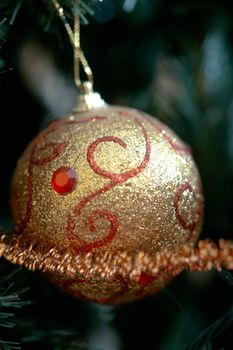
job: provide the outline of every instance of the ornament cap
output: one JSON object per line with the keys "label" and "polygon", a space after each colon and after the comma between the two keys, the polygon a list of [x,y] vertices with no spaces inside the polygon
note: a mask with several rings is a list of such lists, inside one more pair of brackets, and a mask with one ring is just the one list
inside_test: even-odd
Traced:
{"label": "ornament cap", "polygon": [[94,92],[92,83],[89,81],[84,81],[80,86],[80,94],[78,98],[78,102],[76,108],[75,106],[74,111],[75,113],[80,112],[85,112],[94,109],[102,107],[106,104],[105,103],[102,99],[99,93]]}

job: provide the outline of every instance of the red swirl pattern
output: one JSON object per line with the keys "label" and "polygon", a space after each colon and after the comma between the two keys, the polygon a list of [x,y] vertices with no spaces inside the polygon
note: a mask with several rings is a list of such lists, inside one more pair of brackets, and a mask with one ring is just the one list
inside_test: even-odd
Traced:
{"label": "red swirl pattern", "polygon": [[[176,139],[168,135],[165,130],[163,130],[159,124],[154,120],[151,118],[149,120],[150,123],[164,139],[166,141],[167,141],[176,153],[182,155],[182,153],[192,154],[192,148],[187,145],[183,143],[183,144],[178,143]],[[143,114],[146,116],[146,115],[144,112]],[[168,127],[165,128],[169,129],[172,132]]]}
{"label": "red swirl pattern", "polygon": [[[115,136],[104,136],[100,137],[87,146],[87,162],[94,173],[108,180],[104,186],[96,190],[80,200],[68,217],[66,225],[66,234],[72,251],[86,253],[98,248],[108,245],[115,237],[119,231],[120,225],[118,216],[112,211],[100,208],[88,213],[84,217],[83,209],[97,197],[111,190],[121,184],[143,172],[150,160],[151,154],[151,145],[150,138],[144,125],[137,118],[134,113],[126,111],[118,111],[119,116],[125,117],[129,117],[141,132],[143,136],[145,144],[145,152],[140,164],[133,169],[120,173],[113,173],[101,167],[96,161],[95,156],[97,149],[103,144],[111,142],[116,144],[123,149],[127,149],[127,143],[119,137]],[[32,212],[33,186],[33,171],[34,167],[42,167],[53,161],[58,157],[64,153],[69,144],[68,142],[46,142],[49,135],[67,126],[92,122],[100,122],[107,119],[107,116],[99,116],[70,120],[58,120],[51,123],[44,132],[40,134],[31,150],[28,169],[28,185],[26,211],[23,217],[19,214],[20,202],[17,191],[14,187],[13,192],[18,212],[17,215],[21,220],[21,227],[19,228],[22,232],[26,228],[31,218]],[[130,288],[126,280],[119,276],[112,282],[115,282],[118,290],[108,297],[95,299],[89,299],[75,288],[83,284],[91,286],[96,284],[85,279],[65,280],[59,284],[72,295],[78,297],[88,300],[104,303],[116,302],[125,296],[129,292]],[[184,182],[178,189],[173,200],[175,214],[177,220],[182,228],[189,231],[187,242],[191,239],[194,231],[196,227],[200,222],[202,216],[203,206],[202,196],[195,216],[192,222],[188,222],[181,212],[180,205],[183,193],[187,190],[195,195],[196,194],[192,186],[188,182]],[[146,118],[166,142],[168,142],[174,151],[184,158],[186,153],[190,153],[190,149],[168,134],[162,128],[158,122]],[[157,278],[145,273],[141,273],[135,292],[140,298],[148,291],[149,287]],[[93,239],[92,241],[82,238],[85,232],[82,232],[82,236],[77,232],[76,221],[83,217],[86,229],[92,234]],[[105,221],[108,225],[106,231],[100,239],[96,238],[98,220]]]}
{"label": "red swirl pattern", "polygon": [[[45,165],[47,164],[56,158],[61,154],[63,153],[68,144],[64,142],[55,144],[56,143],[41,144],[42,140],[41,136],[35,144],[34,147],[33,147],[29,161],[29,165],[28,172],[29,173],[28,180],[28,186],[27,199],[26,212],[24,217],[20,226],[20,230],[24,230],[29,222],[30,220],[32,209],[33,184],[33,167],[34,165],[39,166]],[[47,157],[43,158],[38,157],[41,151],[47,150],[47,149],[51,150],[51,154]],[[37,152],[37,158],[35,155]]]}
{"label": "red swirl pattern", "polygon": [[[92,170],[100,176],[111,181],[101,188],[83,198],[77,205],[68,218],[66,227],[67,231],[67,237],[70,243],[71,249],[77,252],[88,252],[96,248],[102,247],[111,242],[117,233],[120,225],[118,217],[112,211],[103,209],[93,211],[86,219],[86,226],[93,235],[96,231],[95,222],[101,219],[106,220],[109,224],[106,234],[101,239],[91,242],[81,238],[75,229],[76,225],[74,220],[81,216],[83,208],[94,199],[98,196],[112,189],[116,186],[125,182],[131,178],[136,176],[144,170],[148,164],[150,159],[151,149],[150,139],[146,130],[142,123],[131,112],[125,111],[118,111],[118,114],[123,117],[131,117],[142,132],[145,142],[145,153],[141,163],[133,169],[119,174],[110,172],[102,168],[97,163],[95,159],[95,153],[98,147],[107,142],[113,142],[126,149],[127,145],[122,139],[116,136],[104,136],[99,138],[90,144],[87,149],[87,160]],[[62,154],[68,146],[68,142],[52,142],[46,143],[46,139],[50,134],[70,125],[87,123],[93,121],[97,122],[108,119],[106,116],[96,115],[98,116],[80,119],[68,120],[58,120],[51,123],[44,132],[39,135],[34,146],[32,149],[29,161],[28,175],[28,190],[26,211],[21,224],[20,230],[24,230],[31,218],[33,189],[33,166],[43,166],[51,162]],[[187,189],[194,193],[190,184],[186,183],[179,188],[174,199],[174,206],[177,219],[181,226],[190,231],[189,240],[193,231],[200,220],[202,212],[202,204],[201,204],[193,223],[186,223],[179,210],[179,205],[183,192]],[[167,135],[155,121],[149,121],[177,153],[189,151],[186,147],[178,144],[176,140]],[[43,157],[43,151],[46,151],[46,157]],[[15,198],[17,197],[17,190],[14,194]],[[48,156],[48,149],[50,152]]]}
{"label": "red swirl pattern", "polygon": [[[186,242],[186,243],[189,242],[192,237],[192,234],[196,227],[200,222],[202,216],[203,208],[203,197],[201,197],[197,212],[192,222],[188,223],[185,219],[180,212],[180,207],[179,207],[182,197],[183,193],[187,190],[193,194],[195,196],[197,195],[196,194],[192,186],[188,182],[184,182],[178,189],[174,198],[174,204],[176,217],[181,226],[186,230],[189,230],[190,233]],[[201,187],[201,183],[200,186],[200,193],[202,192]]]}
{"label": "red swirl pattern", "polygon": [[[59,155],[63,153],[68,144],[67,142],[63,142],[61,143],[50,143],[44,144],[41,146],[36,145],[35,149],[32,153],[32,155],[30,161],[32,165],[40,166],[45,165],[57,158]],[[51,154],[48,156],[40,159],[38,156],[38,154],[45,150],[51,150]],[[35,157],[35,153],[37,153],[37,157]]]}
{"label": "red swirl pattern", "polygon": [[91,213],[87,221],[88,229],[93,233],[93,218],[98,216],[106,219],[110,224],[109,229],[105,237],[94,242],[89,243],[82,239],[75,231],[75,216],[79,216],[86,205],[88,203],[98,196],[112,189],[116,186],[125,182],[129,179],[136,176],[144,170],[149,162],[150,159],[151,149],[150,139],[145,128],[141,122],[134,118],[135,123],[140,127],[145,140],[145,154],[141,163],[135,168],[124,173],[120,174],[111,173],[101,168],[96,162],[94,156],[97,147],[104,142],[113,142],[124,148],[128,147],[125,142],[119,138],[114,136],[106,136],[99,138],[89,145],[87,152],[87,160],[92,170],[97,174],[103,177],[111,180],[109,183],[82,199],[76,207],[73,214],[68,218],[67,227],[67,235],[71,249],[77,252],[88,252],[96,248],[104,246],[112,241],[117,233],[119,226],[117,216],[109,210],[96,210]]}
{"label": "red swirl pattern", "polygon": [[[22,232],[25,230],[30,220],[32,211],[33,182],[33,166],[43,166],[49,163],[54,160],[64,152],[68,145],[68,142],[61,142],[53,143],[55,142],[46,143],[46,139],[50,134],[58,131],[66,126],[77,124],[81,124],[85,123],[105,120],[107,118],[104,116],[96,116],[94,117],[90,117],[77,120],[56,120],[51,122],[47,128],[38,136],[32,149],[29,161],[28,172],[28,182],[26,211],[24,215],[21,216],[21,222],[18,229]],[[15,188],[13,195],[16,199],[17,210],[19,213],[19,203],[17,191]],[[40,156],[42,152],[50,149],[51,152],[49,156],[43,157]]]}

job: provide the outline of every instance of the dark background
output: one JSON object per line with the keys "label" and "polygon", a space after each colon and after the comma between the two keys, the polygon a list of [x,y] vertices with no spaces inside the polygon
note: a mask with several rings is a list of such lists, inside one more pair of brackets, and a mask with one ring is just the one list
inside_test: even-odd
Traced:
{"label": "dark background", "polygon": [[[221,236],[231,240],[233,236],[233,46],[233,7],[229,1],[167,0],[134,0],[116,1],[106,0],[93,5],[86,1],[94,12],[94,17],[87,17],[90,24],[82,26],[82,45],[94,73],[95,87],[109,103],[135,107],[148,112],[171,126],[191,147],[203,181],[205,200],[205,219],[202,237],[210,237],[217,241]],[[59,349],[127,350],[131,349],[162,350],[204,349],[209,350],[233,349],[232,275],[225,271],[199,274],[183,273],[159,294],[142,301],[115,307],[97,306],[74,299],[58,291],[37,274],[30,273],[22,269],[11,277],[10,273],[16,269],[3,261],[0,270],[2,278],[1,289],[2,296],[13,282],[7,294],[18,292],[29,286],[29,290],[19,295],[22,301],[33,301],[32,306],[25,305],[19,310],[4,307],[0,294],[0,322],[4,312],[14,312],[14,316],[10,318],[12,329],[0,325],[0,340],[21,342],[22,349]],[[72,50],[65,32],[59,20],[47,5],[49,1],[23,1],[19,9],[19,1],[0,1],[0,19],[7,19],[0,27],[1,40],[0,103],[1,108],[0,167],[0,215],[2,226],[8,227],[12,226],[8,202],[10,181],[17,159],[30,140],[37,134],[39,129],[51,119],[70,112],[75,102],[76,93],[72,77]],[[5,282],[3,276],[9,277]]]}

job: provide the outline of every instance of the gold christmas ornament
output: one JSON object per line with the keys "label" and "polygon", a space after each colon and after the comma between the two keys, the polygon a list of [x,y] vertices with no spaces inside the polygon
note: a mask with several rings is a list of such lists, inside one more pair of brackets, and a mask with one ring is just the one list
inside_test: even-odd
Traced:
{"label": "gold christmas ornament", "polygon": [[[14,222],[18,237],[2,238],[1,254],[14,263],[19,263],[29,268],[45,271],[47,278],[59,287],[72,295],[96,302],[107,303],[120,303],[137,299],[161,289],[180,269],[173,271],[159,267],[159,275],[149,266],[144,270],[143,265],[149,257],[167,251],[177,251],[186,244],[191,245],[197,241],[201,227],[203,211],[203,200],[200,178],[189,149],[169,128],[153,118],[139,111],[122,107],[104,105],[99,95],[93,92],[93,75],[80,45],[79,16],[75,16],[74,31],[70,28],[63,11],[57,0],[52,2],[66,29],[74,49],[74,70],[75,82],[80,92],[78,104],[70,116],[53,122],[32,141],[19,161],[13,178],[11,202]],[[80,63],[89,81],[81,82],[79,73]]]}
{"label": "gold christmas ornament", "polygon": [[[41,271],[54,284],[70,294],[93,302],[117,304],[138,299],[162,289],[171,279],[185,269],[193,271],[208,271],[212,269],[233,269],[233,242],[221,239],[218,245],[208,240],[198,242],[198,248],[195,247],[201,229],[203,214],[203,196],[200,178],[189,148],[166,126],[154,118],[142,112],[124,107],[105,105],[99,95],[93,92],[93,78],[91,70],[80,46],[79,25],[79,16],[75,15],[73,32],[57,0],[51,0],[66,29],[74,49],[74,64],[75,82],[80,92],[78,104],[70,116],[50,123],[29,145],[18,162],[12,181],[11,202],[15,232],[7,235],[3,233],[0,237],[0,255],[12,263],[22,265],[31,270]],[[79,72],[80,63],[87,77],[88,82],[81,82]]]}
{"label": "gold christmas ornament", "polygon": [[[80,46],[79,15],[75,15],[73,32],[67,21],[63,10],[57,0],[51,0],[66,29],[74,49],[74,70],[75,82],[80,92],[78,104],[71,115],[51,123],[32,141],[18,162],[12,182],[11,201],[15,230],[13,234],[2,233],[0,237],[0,255],[12,263],[22,265],[33,271],[40,271],[54,284],[70,294],[94,302],[115,304],[132,301],[154,293],[162,288],[175,276],[185,269],[193,271],[207,271],[214,269],[219,271],[223,268],[233,270],[233,242],[220,239],[218,245],[209,240],[200,240],[195,248],[201,228],[203,213],[203,197],[200,178],[189,148],[166,126],[154,118],[142,112],[130,108],[105,105],[99,95],[93,92],[93,78],[91,70]],[[79,74],[80,63],[87,77],[88,82],[81,82]]]}
{"label": "gold christmas ornament", "polygon": [[[61,251],[65,250],[73,254],[104,253],[115,254],[126,250],[133,258],[142,250],[151,256],[165,248],[175,250],[185,243],[197,241],[201,227],[203,208],[203,199],[200,178],[189,149],[170,129],[157,120],[139,111],[122,107],[105,106],[80,113],[75,113],[68,117],[53,122],[32,141],[19,161],[13,178],[11,203],[16,230],[24,235],[25,240],[54,247]],[[50,276],[53,282],[70,293],[93,301],[118,303],[133,300],[162,288],[171,277],[166,272],[155,279],[147,274],[141,274],[137,283],[131,283],[129,279],[118,276],[112,282],[88,278],[72,279]]]}

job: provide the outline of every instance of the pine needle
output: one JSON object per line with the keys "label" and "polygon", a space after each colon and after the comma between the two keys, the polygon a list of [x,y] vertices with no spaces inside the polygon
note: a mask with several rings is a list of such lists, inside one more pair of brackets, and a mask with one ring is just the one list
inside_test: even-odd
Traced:
{"label": "pine needle", "polygon": [[[29,301],[25,301],[21,300],[20,295],[29,289],[25,288],[16,292],[11,290],[14,286],[14,282],[11,282],[13,277],[22,269],[17,268],[11,273],[1,278],[0,283],[0,329],[11,329],[16,326],[15,317],[15,313],[10,311],[13,309],[17,309],[21,308],[26,305],[30,305],[32,303]],[[0,338],[0,349],[5,350],[14,350],[21,349],[19,342],[6,341]],[[9,285],[3,288],[3,284],[7,284],[5,283],[9,281]],[[2,335],[2,330],[1,333]]]}
{"label": "pine needle", "polygon": [[20,0],[14,9],[10,20],[9,23],[10,25],[14,25],[13,24],[18,13],[22,5],[22,1],[24,0]]}
{"label": "pine needle", "polygon": [[[92,6],[102,2],[100,1],[102,0],[80,0],[80,4],[78,1],[72,0],[60,0],[59,2],[62,7],[67,11],[67,15],[72,15],[73,11],[79,11],[80,13],[80,17],[83,19],[85,23],[87,22],[86,15],[93,15],[94,11],[92,10]],[[11,25],[14,23],[17,16],[21,7],[24,6],[29,6],[33,5],[35,9],[36,5],[34,0],[26,0],[28,1],[22,0],[3,0],[0,4],[0,9],[4,16],[10,16],[9,23]],[[44,0],[45,5],[49,8],[53,7],[51,6],[51,0]]]}

